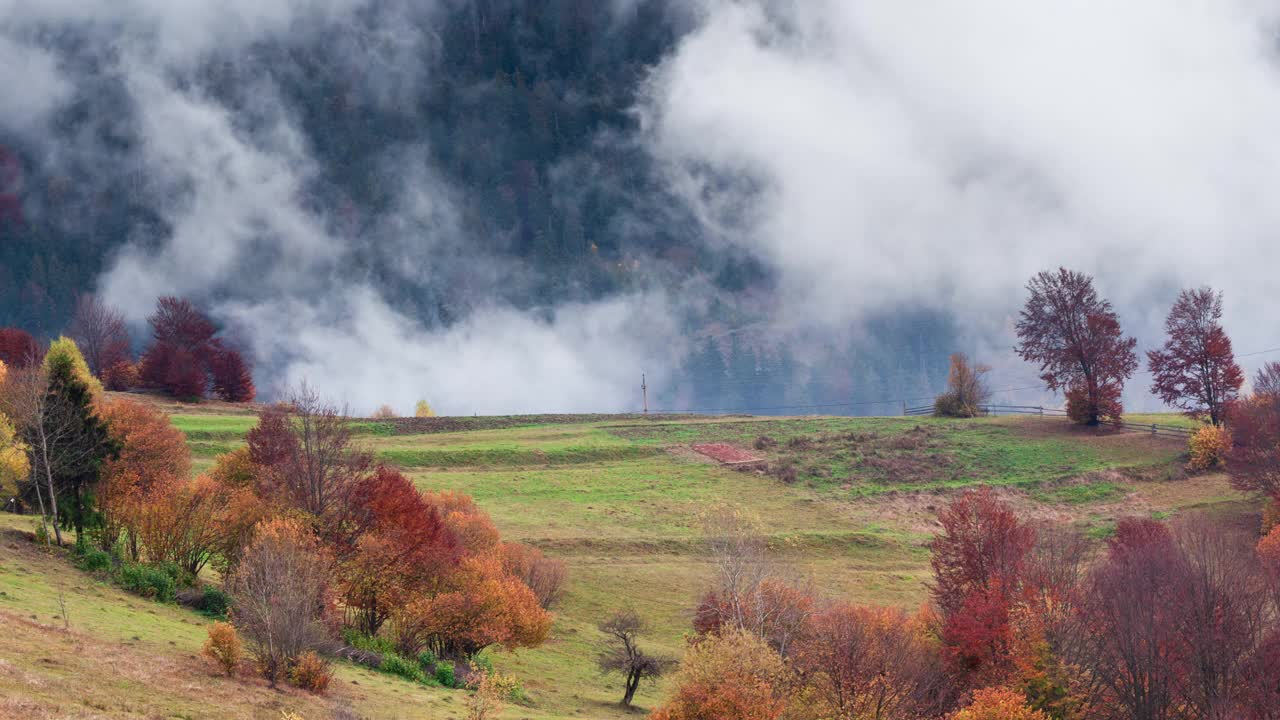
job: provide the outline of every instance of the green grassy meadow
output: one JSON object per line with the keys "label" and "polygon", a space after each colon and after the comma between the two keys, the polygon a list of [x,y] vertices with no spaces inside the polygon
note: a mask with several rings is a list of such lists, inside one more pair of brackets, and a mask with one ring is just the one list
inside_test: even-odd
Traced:
{"label": "green grassy meadow", "polygon": [[[423,424],[363,421],[356,426],[358,441],[383,461],[400,466],[421,489],[466,491],[491,515],[505,539],[527,542],[568,563],[570,578],[549,642],[541,648],[494,656],[496,666],[520,679],[532,704],[510,707],[503,718],[627,718],[615,703],[621,695],[618,680],[601,678],[593,666],[600,639],[594,625],[616,608],[631,604],[653,625],[644,646],[678,657],[695,605],[711,574],[700,540],[700,513],[721,503],[742,506],[758,516],[780,561],[825,593],[859,602],[914,607],[926,599],[927,543],[935,529],[934,514],[955,490],[979,484],[1000,485],[1007,499],[1032,521],[1072,523],[1103,537],[1118,517],[1135,514],[1165,517],[1192,507],[1242,509],[1248,506],[1219,475],[1186,476],[1184,444],[1168,438],[1076,428],[1059,419],[1037,418],[680,418],[537,416],[493,422]],[[57,588],[66,586],[74,628],[98,641],[157,652],[212,678],[197,657],[204,619],[185,610],[148,603],[103,585],[59,560],[24,551],[19,563],[0,555],[0,613],[55,626]],[[330,703],[349,704],[358,716],[461,718],[463,692],[423,687],[345,665]],[[171,418],[189,439],[199,472],[218,454],[237,447],[254,421],[253,415],[178,411]],[[730,443],[767,461],[770,471],[731,469],[695,452],[689,446],[705,442]],[[0,694],[20,691],[5,667],[39,675],[47,668],[9,657],[5,639],[0,641]],[[642,687],[636,703],[647,709],[657,704],[666,688],[659,684]],[[215,717],[192,704],[186,717]],[[299,708],[317,707],[311,698],[298,697]],[[793,476],[780,477],[778,467],[793,467]],[[129,717],[111,710],[104,717]]]}

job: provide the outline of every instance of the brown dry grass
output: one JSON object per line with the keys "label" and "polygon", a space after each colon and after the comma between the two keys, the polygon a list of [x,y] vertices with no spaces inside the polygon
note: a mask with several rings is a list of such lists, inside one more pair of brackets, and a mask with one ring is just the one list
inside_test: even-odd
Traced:
{"label": "brown dry grass", "polygon": [[263,682],[251,676],[238,679],[224,678],[210,663],[192,654],[177,652],[165,653],[141,644],[108,642],[89,634],[37,622],[6,611],[0,611],[0,700],[0,718],[18,719],[162,717],[214,717],[245,720],[277,716],[286,709],[310,718],[330,718],[343,698],[319,699],[294,689],[269,690]]}

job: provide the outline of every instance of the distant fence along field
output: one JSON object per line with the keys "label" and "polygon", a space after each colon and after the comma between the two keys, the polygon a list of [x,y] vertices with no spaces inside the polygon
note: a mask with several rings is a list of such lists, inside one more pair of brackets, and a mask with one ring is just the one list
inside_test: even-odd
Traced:
{"label": "distant fence along field", "polygon": [[[1156,423],[1142,423],[1121,421],[1112,425],[1121,430],[1188,439],[1197,432],[1195,428]],[[984,405],[980,408],[986,415],[1037,415],[1042,417],[1067,418],[1066,409],[1040,406],[1016,405]],[[919,416],[934,415],[935,406],[931,404],[904,408],[903,415],[908,416]]]}

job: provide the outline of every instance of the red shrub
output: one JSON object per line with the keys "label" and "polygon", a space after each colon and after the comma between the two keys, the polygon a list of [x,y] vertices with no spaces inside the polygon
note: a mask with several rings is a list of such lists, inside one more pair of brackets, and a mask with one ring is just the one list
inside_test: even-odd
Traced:
{"label": "red shrub", "polygon": [[976,589],[967,596],[958,610],[945,617],[942,632],[945,659],[953,672],[968,679],[974,685],[1000,684],[1006,680],[1015,658],[1009,599],[997,582],[992,588]]}
{"label": "red shrub", "polygon": [[946,617],[957,611],[975,591],[1011,593],[1017,591],[1028,555],[1034,543],[1035,532],[1021,524],[1009,506],[999,500],[990,488],[985,486],[979,489],[966,491],[939,514],[942,531],[931,543],[934,583],[931,589],[934,598]]}
{"label": "red shrub", "polygon": [[42,354],[38,345],[29,333],[19,328],[8,327],[0,329],[0,361],[4,362],[9,368],[23,368],[39,362]]}
{"label": "red shrub", "polygon": [[124,360],[118,360],[104,371],[101,378],[107,390],[118,391],[128,390],[140,384],[139,368],[137,364]]}

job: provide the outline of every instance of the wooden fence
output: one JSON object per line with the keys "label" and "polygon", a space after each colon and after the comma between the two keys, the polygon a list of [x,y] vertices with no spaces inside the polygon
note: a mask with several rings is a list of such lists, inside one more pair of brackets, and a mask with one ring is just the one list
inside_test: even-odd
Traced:
{"label": "wooden fence", "polygon": [[[1156,423],[1137,423],[1122,421],[1118,423],[1108,423],[1107,425],[1124,431],[1145,433],[1155,436],[1162,436],[1188,439],[1197,432],[1197,428],[1192,428]],[[1044,417],[1067,417],[1066,409],[1040,406],[1014,405],[985,405],[980,407],[983,413],[989,415],[1034,415]],[[903,412],[904,416],[922,416],[935,414],[933,404],[911,407],[904,406]]]}

